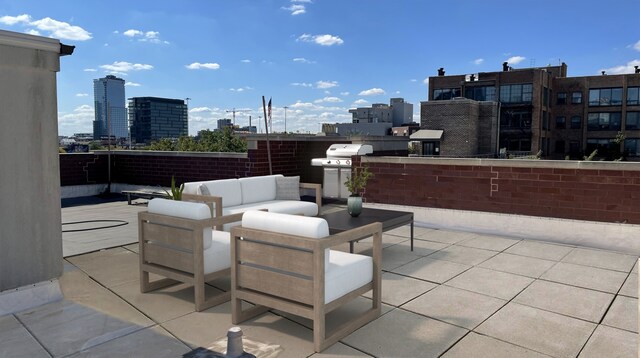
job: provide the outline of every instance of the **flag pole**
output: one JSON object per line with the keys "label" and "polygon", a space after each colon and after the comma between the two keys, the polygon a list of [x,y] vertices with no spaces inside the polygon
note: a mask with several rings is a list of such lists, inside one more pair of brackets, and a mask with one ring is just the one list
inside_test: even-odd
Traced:
{"label": "flag pole", "polygon": [[267,146],[267,150],[269,167],[269,174],[271,175],[273,174],[272,169],[271,157],[270,148],[269,133],[269,129],[267,123],[267,116],[265,98],[266,97],[262,96],[263,108],[265,124],[265,129]]}

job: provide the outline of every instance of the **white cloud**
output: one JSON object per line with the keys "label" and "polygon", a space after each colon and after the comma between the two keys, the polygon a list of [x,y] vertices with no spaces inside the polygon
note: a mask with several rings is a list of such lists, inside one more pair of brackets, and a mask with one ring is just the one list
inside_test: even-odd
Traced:
{"label": "white cloud", "polygon": [[131,29],[130,29],[123,32],[123,35],[129,37],[142,36],[143,34],[143,32],[139,30]]}
{"label": "white cloud", "polygon": [[0,23],[1,23],[12,26],[18,23],[27,23],[27,24],[31,21],[31,17],[30,16],[26,14],[22,14],[14,17],[10,16],[4,16],[0,17]]}
{"label": "white cloud", "polygon": [[86,72],[97,72],[97,70],[92,68],[87,68],[82,71]]}
{"label": "white cloud", "polygon": [[34,26],[39,30],[49,32],[51,37],[68,40],[84,41],[92,38],[90,33],[78,26],[74,26],[67,23],[59,21],[46,17],[29,23],[29,25]]}
{"label": "white cloud", "polygon": [[293,62],[304,63],[309,64],[313,64],[317,62],[313,61],[312,61],[305,58],[293,58]]}
{"label": "white cloud", "polygon": [[505,61],[508,62],[510,64],[514,64],[514,65],[519,63],[525,60],[526,58],[527,57],[519,56],[514,56],[509,58]]}
{"label": "white cloud", "polygon": [[417,82],[417,79],[410,79],[410,82]]}
{"label": "white cloud", "polygon": [[145,37],[149,39],[157,39],[159,36],[159,32],[155,31],[149,31],[145,32]]}
{"label": "white cloud", "polygon": [[629,62],[627,64],[600,70],[604,71],[608,74],[625,74],[634,73],[635,69],[634,66],[640,66],[640,60],[636,59]]}
{"label": "white cloud", "polygon": [[228,89],[233,92],[244,92],[246,90],[253,90],[254,88],[248,86],[244,86],[246,87],[232,88]]}
{"label": "white cloud", "polygon": [[58,122],[61,133],[65,133],[66,135],[70,135],[74,133],[87,132],[91,132],[93,127],[92,123],[94,119],[94,108],[88,105],[82,105],[74,109],[73,113],[58,112]]}
{"label": "white cloud", "polygon": [[428,85],[429,83],[429,77],[426,77],[423,81],[422,80],[423,84]]}
{"label": "white cloud", "polygon": [[38,31],[34,29],[29,29],[24,32],[27,34],[37,36],[41,36],[41,33]]}
{"label": "white cloud", "polygon": [[325,97],[321,99],[319,99],[314,101],[314,103],[338,103],[343,102],[343,100],[337,97]]}
{"label": "white cloud", "polygon": [[207,107],[197,107],[189,110],[190,113],[196,113],[207,112],[211,112],[212,110],[211,108]]}
{"label": "white cloud", "polygon": [[316,84],[316,88],[321,89],[326,89],[335,87],[339,86],[338,82],[336,81],[317,81]]}
{"label": "white cloud", "polygon": [[633,49],[637,50],[635,51],[640,51],[640,40],[633,45]]}
{"label": "white cloud", "polygon": [[41,35],[41,31],[47,32],[50,37],[66,40],[86,41],[92,38],[90,33],[78,26],[73,26],[68,23],[55,20],[48,17],[39,20],[33,21],[30,15],[26,14],[22,14],[14,17],[10,16],[4,16],[0,17],[0,23],[12,26],[18,24],[25,26],[35,27],[26,30],[26,33],[34,35]]}
{"label": "white cloud", "polygon": [[344,43],[344,42],[340,37],[328,34],[318,35],[303,34],[298,37],[296,41],[306,42],[310,42],[315,43],[319,45],[324,46],[340,45]]}
{"label": "white cloud", "polygon": [[353,102],[354,105],[364,105],[370,102],[366,101],[368,100],[363,99],[359,99]]}
{"label": "white cloud", "polygon": [[141,86],[141,84],[133,82],[127,82],[126,81],[125,86],[137,87]]}
{"label": "white cloud", "polygon": [[283,11],[284,10],[290,11],[292,16],[298,15],[306,13],[306,10],[305,5],[293,4],[291,6],[287,7],[282,7]]}
{"label": "white cloud", "polygon": [[345,96],[347,96],[351,93],[347,91],[343,92],[340,92],[340,95]]}
{"label": "white cloud", "polygon": [[239,62],[246,63],[251,63],[251,60],[247,59],[244,59]]}
{"label": "white cloud", "polygon": [[473,62],[475,65],[481,65],[484,61],[484,59],[480,58],[475,59]]}
{"label": "white cloud", "polygon": [[309,4],[313,2],[310,0],[291,0],[292,3],[309,3]]}
{"label": "white cloud", "polygon": [[307,87],[313,87],[313,84],[309,83],[306,83],[302,82],[304,83],[294,82],[296,83],[291,83],[292,86]]}
{"label": "white cloud", "polygon": [[194,63],[184,66],[188,69],[195,70],[203,69],[207,69],[216,70],[220,68],[220,65],[217,63],[204,63],[194,62]]}
{"label": "white cloud", "polygon": [[379,88],[372,88],[370,89],[361,91],[359,94],[361,96],[383,95],[386,93],[383,89]]}
{"label": "white cloud", "polygon": [[122,61],[117,61],[112,64],[108,65],[101,65],[100,68],[112,72],[116,72],[121,74],[123,73],[125,74],[130,71],[149,70],[153,69],[153,66],[148,64],[133,64],[128,62]]}
{"label": "white cloud", "polygon": [[297,101],[296,103],[289,106],[289,107],[294,109],[309,108],[313,108],[314,106],[312,103],[306,102]]}
{"label": "white cloud", "polygon": [[76,97],[86,97],[89,95],[86,93],[78,93],[77,92]]}

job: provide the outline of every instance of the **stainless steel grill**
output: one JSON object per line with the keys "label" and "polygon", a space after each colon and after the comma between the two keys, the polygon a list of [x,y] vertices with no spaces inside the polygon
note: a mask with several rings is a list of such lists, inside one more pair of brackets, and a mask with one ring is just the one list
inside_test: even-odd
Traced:
{"label": "stainless steel grill", "polygon": [[326,152],[326,158],[314,158],[311,162],[311,166],[321,166],[324,168],[323,173],[323,197],[336,198],[346,198],[351,194],[347,189],[344,183],[351,172],[351,157],[355,155],[365,155],[370,154],[374,151],[371,145],[361,144],[332,144]]}

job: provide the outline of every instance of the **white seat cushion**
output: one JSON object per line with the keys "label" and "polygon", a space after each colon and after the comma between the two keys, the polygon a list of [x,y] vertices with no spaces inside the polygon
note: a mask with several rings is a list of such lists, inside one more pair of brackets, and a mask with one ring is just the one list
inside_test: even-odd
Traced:
{"label": "white seat cushion", "polygon": [[208,249],[204,251],[204,273],[207,274],[222,270],[230,267],[230,235],[228,232],[212,230],[212,238],[211,245]]}
{"label": "white seat cushion", "polygon": [[232,205],[228,205],[223,202],[223,207],[230,206],[275,200],[276,198],[276,177],[278,176],[282,177],[282,175],[272,175],[268,176],[247,177],[238,179],[242,189],[242,203]]}
{"label": "white seat cushion", "polygon": [[353,254],[340,251],[330,250],[330,256],[329,265],[325,267],[325,303],[329,303],[338,298],[372,281],[373,277],[373,261],[371,257],[357,254]]}
{"label": "white seat cushion", "polygon": [[[241,205],[243,197],[242,191],[240,183],[238,179],[225,179],[223,180],[217,180],[205,182],[201,183],[207,187],[211,196],[215,196],[222,197],[222,206],[227,207]],[[198,194],[203,194],[199,191],[198,189]]]}
{"label": "white seat cushion", "polygon": [[[206,204],[191,202],[177,201],[159,198],[154,198],[148,202],[148,212],[151,213],[164,215],[188,219],[199,220],[207,219],[211,218],[211,213],[210,209]],[[212,233],[211,228],[205,228],[203,231],[203,249],[205,250],[211,247]]]}

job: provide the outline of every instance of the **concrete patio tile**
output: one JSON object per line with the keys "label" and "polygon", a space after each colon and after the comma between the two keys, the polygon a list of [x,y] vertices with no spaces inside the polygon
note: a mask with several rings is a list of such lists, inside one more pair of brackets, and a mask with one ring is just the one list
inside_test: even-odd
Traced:
{"label": "concrete patio tile", "polygon": [[636,261],[632,270],[632,273],[638,274],[638,261],[640,260],[636,260]]}
{"label": "concrete patio tile", "polygon": [[68,261],[82,270],[105,286],[109,288],[126,282],[139,281],[139,258],[138,254],[120,247],[109,249],[78,256],[71,257],[67,258]]}
{"label": "concrete patio tile", "polygon": [[609,251],[581,248],[575,248],[566,256],[561,260],[564,262],[612,270],[621,271],[627,273],[631,271],[638,257]]}
{"label": "concrete patio tile", "polygon": [[437,283],[443,283],[465,271],[472,267],[470,266],[441,260],[435,260],[427,257],[423,257],[410,263],[393,270],[394,273],[412,277]]}
{"label": "concrete patio tile", "polygon": [[636,358],[638,350],[638,335],[630,332],[602,325],[599,325],[578,357],[581,358],[599,358],[603,357],[618,358]]}
{"label": "concrete patio tile", "polygon": [[20,322],[12,315],[8,315],[0,317],[0,357],[36,357],[34,358],[44,357],[49,358],[50,356],[47,352]]}
{"label": "concrete patio tile", "polygon": [[81,271],[71,271],[66,273],[59,279],[65,300],[59,302],[55,302],[22,312],[16,315],[25,326],[46,349],[55,356],[65,356],[131,333],[149,326],[153,325],[153,322],[116,295],[96,283]]}
{"label": "concrete patio tile", "polygon": [[559,262],[540,277],[542,279],[571,285],[596,290],[612,293],[617,293],[627,277],[626,273],[592,267]]}
{"label": "concrete patio tile", "polygon": [[395,309],[356,331],[341,341],[357,349],[377,357],[438,357],[469,331],[465,329],[399,309]]}
{"label": "concrete patio tile", "polygon": [[[382,240],[382,246],[383,248],[394,245],[400,243],[409,241],[409,237],[404,237],[392,235],[388,235],[387,233],[383,233]],[[360,240],[354,244],[354,252],[358,253],[361,252],[368,251],[372,248],[373,238],[365,238],[367,239]],[[345,246],[348,247],[348,244]]]}
{"label": "concrete patio tile", "polygon": [[521,358],[548,358],[549,356],[521,347],[508,343],[500,341],[491,337],[478,334],[474,332],[471,332],[466,336],[452,348],[441,357],[444,358],[512,358],[516,357]]}
{"label": "concrete patio tile", "polygon": [[[184,284],[179,284],[146,293],[140,293],[140,287],[138,282],[128,282],[112,288],[114,292],[156,322],[161,323],[184,315],[195,311],[195,307],[194,290],[192,285]],[[207,297],[217,294],[221,291],[207,285],[206,290]]]}
{"label": "concrete patio tile", "polygon": [[638,274],[630,274],[623,285],[620,291],[619,292],[620,295],[628,296],[629,297],[638,298]]}
{"label": "concrete patio tile", "polygon": [[[382,261],[381,268],[386,271],[390,271],[401,266],[418,259],[422,257],[421,255],[414,251],[415,252],[410,251],[409,247],[399,244],[387,247],[382,250]],[[362,252],[362,254],[367,255],[371,255],[371,249]]]}
{"label": "concrete patio tile", "polygon": [[[393,273],[386,272],[382,274],[382,302],[397,307],[431,290],[438,285],[431,283],[409,277],[394,274]],[[364,296],[370,298],[371,296],[371,292],[367,292]]]}
{"label": "concrete patio tile", "polygon": [[498,236],[488,235],[480,235],[476,234],[476,235],[469,239],[456,244],[458,245],[477,248],[482,249],[496,251],[503,251],[521,241],[520,239],[507,238]]}
{"label": "concrete patio tile", "polygon": [[131,334],[82,351],[69,357],[71,358],[90,357],[100,358],[121,357],[146,357],[163,358],[178,357],[191,351],[191,348],[172,336],[165,330],[158,326],[141,330]]}
{"label": "concrete patio tile", "polygon": [[427,235],[415,236],[420,239],[425,240],[439,242],[447,244],[455,244],[462,241],[469,239],[475,236],[475,234],[470,232],[456,231],[447,230],[441,229],[430,231]]}
{"label": "concrete patio tile", "polygon": [[596,327],[595,324],[515,303],[509,303],[477,328],[476,332],[483,334],[520,346],[555,357],[576,357]]}
{"label": "concrete patio tile", "polygon": [[[406,225],[387,231],[386,233],[391,235],[398,236],[406,238],[410,238],[410,225]],[[414,224],[414,238],[424,237],[429,235],[434,229],[422,227],[418,226]]]}
{"label": "concrete patio tile", "polygon": [[597,323],[601,320],[614,298],[614,295],[597,291],[540,280],[536,280],[513,300],[514,302],[581,319]]}
{"label": "concrete patio tile", "polygon": [[498,271],[506,272],[529,277],[538,278],[553,266],[554,266],[556,262],[542,259],[503,253],[499,253],[499,254],[480,264],[479,267],[491,269]]}
{"label": "concrete patio tile", "polygon": [[308,358],[338,358],[361,357],[373,357],[348,346],[339,342],[320,353],[315,353]]}
{"label": "concrete patio tile", "polygon": [[532,240],[523,240],[518,243],[508,248],[505,252],[508,253],[531,257],[549,260],[559,261],[572,251],[574,247],[564,245],[548,243]]}
{"label": "concrete patio tile", "polygon": [[497,254],[495,251],[485,250],[455,245],[451,245],[428,256],[430,258],[454,262],[470,265],[477,265],[487,260]]}
{"label": "concrete patio tile", "polygon": [[621,296],[617,296],[605,316],[602,322],[605,325],[638,333],[638,299]]}
{"label": "concrete patio tile", "polygon": [[506,300],[510,300],[535,280],[522,276],[476,267],[475,267],[447,282],[446,285],[471,291]]}
{"label": "concrete patio tile", "polygon": [[503,306],[507,301],[464,290],[441,285],[401,307],[406,310],[469,329],[474,328]]}

